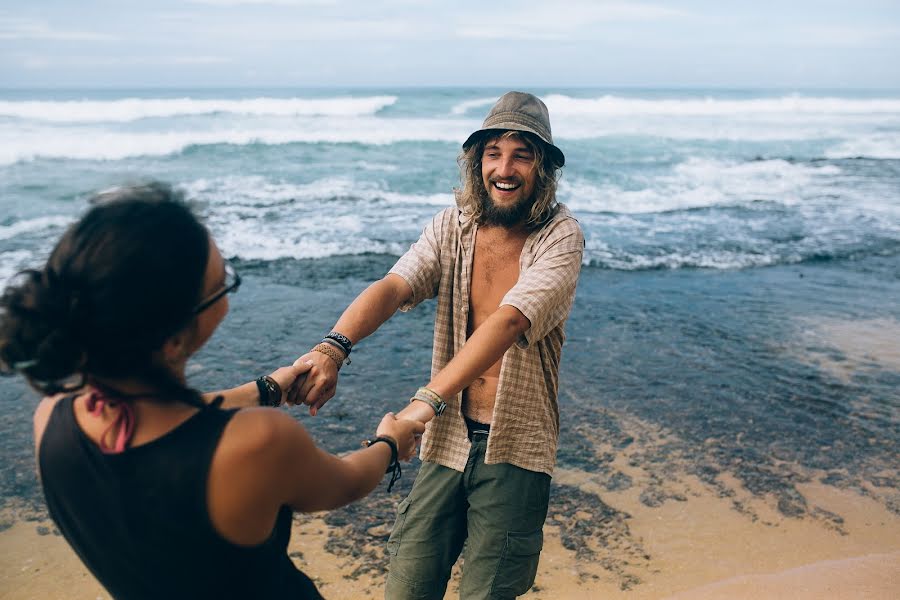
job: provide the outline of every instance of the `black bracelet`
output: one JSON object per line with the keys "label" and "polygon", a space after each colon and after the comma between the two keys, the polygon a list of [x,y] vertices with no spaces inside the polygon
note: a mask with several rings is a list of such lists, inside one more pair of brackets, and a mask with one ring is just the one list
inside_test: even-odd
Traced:
{"label": "black bracelet", "polygon": [[332,331],[324,337],[325,340],[333,340],[337,342],[342,348],[347,356],[351,353],[353,342],[347,337],[340,333],[335,331]]}
{"label": "black bracelet", "polygon": [[393,486],[399,479],[402,473],[399,458],[399,452],[397,444],[395,440],[387,436],[380,436],[364,442],[365,447],[369,447],[379,442],[383,442],[389,445],[391,449],[391,460],[385,472],[393,474],[388,485],[387,491],[390,492]]}
{"label": "black bracelet", "polygon": [[265,375],[260,377],[255,381],[259,392],[259,406],[265,406],[276,407],[281,404],[282,396],[282,391],[280,386],[271,376]]}

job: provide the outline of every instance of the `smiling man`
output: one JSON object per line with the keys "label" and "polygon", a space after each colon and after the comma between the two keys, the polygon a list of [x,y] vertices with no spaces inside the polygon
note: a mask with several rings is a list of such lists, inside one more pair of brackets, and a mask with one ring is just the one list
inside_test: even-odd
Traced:
{"label": "smiling man", "polygon": [[457,205],[436,215],[417,240],[385,277],[370,286],[348,307],[327,337],[300,361],[312,360],[316,365],[298,393],[313,414],[333,395],[339,368],[355,343],[373,332],[399,309],[408,310],[426,299],[437,297],[431,382],[416,391],[409,403],[397,416],[428,422],[421,453],[423,464],[410,494],[399,506],[397,519],[388,543],[390,567],[386,589],[387,599],[443,599],[451,568],[465,545],[461,598],[515,598],[533,585],[543,540],[542,529],[548,508],[550,479],[555,463],[559,431],[558,374],[565,324],[573,301],[585,243],[580,226],[565,207],[556,201],[556,178],[566,158],[553,143],[547,108],[535,95],[509,91],[493,106],[483,126],[465,141],[460,159],[462,187],[457,192]]}

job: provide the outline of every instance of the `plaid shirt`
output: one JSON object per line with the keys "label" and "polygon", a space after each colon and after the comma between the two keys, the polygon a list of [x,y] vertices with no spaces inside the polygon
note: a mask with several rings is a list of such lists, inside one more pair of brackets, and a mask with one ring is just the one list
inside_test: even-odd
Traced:
{"label": "plaid shirt", "polygon": [[[508,463],[533,471],[551,474],[555,465],[559,433],[558,374],[565,324],[572,306],[584,248],[584,238],[579,224],[564,205],[560,204],[556,214],[546,225],[531,233],[524,244],[519,263],[520,278],[499,303],[517,308],[532,325],[504,355],[485,460],[487,464]],[[412,288],[412,297],[399,309],[406,311],[427,299],[437,296],[438,304],[435,321],[432,376],[441,371],[466,342],[470,292],[471,271],[477,225],[472,218],[454,206],[437,214],[418,239],[389,271],[402,277]],[[461,413],[461,393],[446,399],[448,406],[443,415],[430,421],[423,437],[421,458],[464,472],[470,448],[465,421]]]}

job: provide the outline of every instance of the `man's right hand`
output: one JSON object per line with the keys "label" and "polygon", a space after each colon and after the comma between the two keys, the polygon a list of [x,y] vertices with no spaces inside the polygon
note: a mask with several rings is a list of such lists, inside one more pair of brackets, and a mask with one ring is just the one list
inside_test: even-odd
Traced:
{"label": "man's right hand", "polygon": [[398,448],[398,460],[409,461],[415,454],[417,446],[422,434],[425,430],[425,424],[417,420],[405,419],[399,419],[392,413],[387,413],[383,418],[376,431],[376,435],[381,436],[387,436],[392,438],[397,442]]}
{"label": "man's right hand", "polygon": [[309,406],[310,415],[315,416],[320,408],[330,399],[334,396],[338,377],[338,370],[334,360],[323,353],[312,351],[297,359],[293,365],[302,365],[307,362],[311,362],[313,366],[308,372],[306,378],[291,390],[288,396],[287,404],[304,404]]}

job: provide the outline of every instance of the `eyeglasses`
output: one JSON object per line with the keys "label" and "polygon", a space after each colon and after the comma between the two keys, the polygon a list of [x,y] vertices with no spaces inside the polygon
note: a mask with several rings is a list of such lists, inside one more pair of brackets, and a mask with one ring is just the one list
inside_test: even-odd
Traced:
{"label": "eyeglasses", "polygon": [[241,283],[241,278],[230,263],[225,262],[224,267],[225,277],[223,287],[204,300],[194,308],[194,314],[199,314],[214,304],[228,293],[232,293],[237,291]]}

